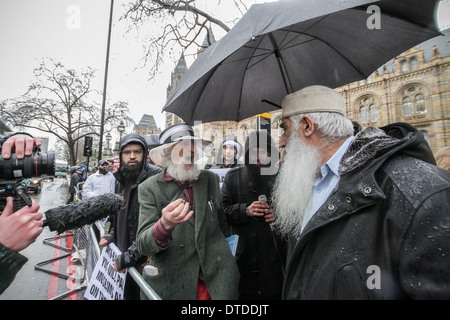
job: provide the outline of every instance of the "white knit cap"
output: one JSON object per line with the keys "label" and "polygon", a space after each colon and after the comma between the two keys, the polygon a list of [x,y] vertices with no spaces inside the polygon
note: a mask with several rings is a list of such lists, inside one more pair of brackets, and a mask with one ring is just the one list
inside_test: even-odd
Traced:
{"label": "white knit cap", "polygon": [[224,146],[231,145],[235,147],[237,152],[236,153],[235,158],[236,160],[240,158],[241,152],[241,145],[237,142],[233,140],[226,140],[226,141],[222,143],[222,147]]}
{"label": "white knit cap", "polygon": [[317,85],[306,87],[294,93],[285,96],[282,102],[282,117],[289,117],[293,115],[320,112],[331,112],[338,113],[345,116],[345,103],[343,97],[336,91],[328,87]]}

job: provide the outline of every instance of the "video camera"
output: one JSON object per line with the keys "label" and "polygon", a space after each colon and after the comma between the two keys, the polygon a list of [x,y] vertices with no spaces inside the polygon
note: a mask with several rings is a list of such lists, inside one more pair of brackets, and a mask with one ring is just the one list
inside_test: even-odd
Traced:
{"label": "video camera", "polygon": [[55,155],[52,153],[44,154],[37,151],[40,149],[35,149],[31,156],[26,156],[22,159],[17,159],[16,155],[13,153],[9,159],[5,159],[0,155],[0,214],[1,214],[6,205],[6,197],[14,197],[14,212],[22,208],[26,205],[31,206],[31,199],[27,185],[22,181],[27,178],[40,176],[45,174],[52,176],[55,174]]}

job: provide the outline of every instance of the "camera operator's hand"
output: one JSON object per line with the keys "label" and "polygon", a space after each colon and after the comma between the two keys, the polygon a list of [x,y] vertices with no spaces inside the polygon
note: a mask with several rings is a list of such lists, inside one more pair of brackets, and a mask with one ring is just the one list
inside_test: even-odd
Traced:
{"label": "camera operator's hand", "polygon": [[10,137],[3,143],[2,148],[2,157],[5,159],[9,159],[12,152],[15,152],[17,159],[23,159],[24,156],[30,156],[35,146],[42,146],[42,138],[32,138],[31,136],[24,134],[17,134]]}
{"label": "camera operator's hand", "polygon": [[7,201],[6,206],[0,216],[0,243],[6,247],[14,251],[20,251],[24,249],[34,242],[38,236],[43,232],[43,222],[42,220],[43,214],[38,212],[40,206],[35,203],[30,207],[27,206],[13,213],[13,197],[7,197]]}

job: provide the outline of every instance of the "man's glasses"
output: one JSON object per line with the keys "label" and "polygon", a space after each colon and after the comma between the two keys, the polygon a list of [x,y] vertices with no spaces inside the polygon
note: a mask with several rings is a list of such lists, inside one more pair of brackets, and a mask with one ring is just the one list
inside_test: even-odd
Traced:
{"label": "man's glasses", "polygon": [[143,151],[142,149],[137,149],[139,150],[126,150],[121,152],[121,153],[126,155],[128,156],[132,154],[133,152],[136,155],[140,155],[144,152]]}

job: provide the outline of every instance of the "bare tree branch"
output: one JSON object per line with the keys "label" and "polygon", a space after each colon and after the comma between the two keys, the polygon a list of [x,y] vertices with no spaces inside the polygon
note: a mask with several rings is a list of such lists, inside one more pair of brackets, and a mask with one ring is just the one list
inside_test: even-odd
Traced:
{"label": "bare tree branch", "polygon": [[[13,126],[33,129],[52,134],[62,141],[67,145],[70,157],[69,161],[73,166],[76,162],[75,151],[76,142],[88,135],[99,136],[101,113],[101,108],[98,102],[101,98],[99,92],[91,87],[91,82],[95,72],[90,68],[81,72],[70,69],[65,69],[63,65],[50,59],[46,59],[41,63],[39,68],[35,69],[35,80],[23,96],[2,102],[2,111],[9,123]],[[127,102],[117,102],[107,107],[104,125],[107,131],[118,126],[122,119],[126,125],[133,123],[132,119],[126,115],[129,113]]]}
{"label": "bare tree branch", "polygon": [[[178,59],[178,56],[171,56],[174,52],[180,52],[180,50],[186,54],[189,48],[192,55],[197,53],[198,49],[202,47],[204,39],[199,39],[200,36],[206,34],[205,40],[211,39],[211,26],[216,26],[227,33],[231,29],[225,22],[199,8],[196,4],[196,0],[135,0],[126,8],[121,20],[128,20],[131,25],[129,30],[134,26],[137,30],[153,24],[160,25],[160,28],[152,28],[153,35],[150,35],[148,40],[145,40],[145,46],[142,61],[143,66],[149,67],[151,77],[155,76],[159,70],[159,66],[168,55],[173,59]],[[242,0],[227,0],[233,2],[241,16],[246,12],[248,8]]]}

